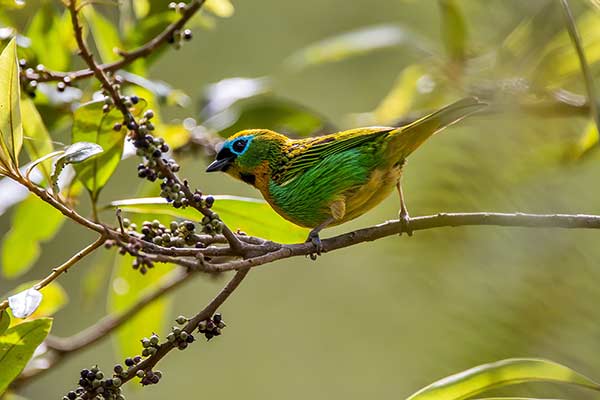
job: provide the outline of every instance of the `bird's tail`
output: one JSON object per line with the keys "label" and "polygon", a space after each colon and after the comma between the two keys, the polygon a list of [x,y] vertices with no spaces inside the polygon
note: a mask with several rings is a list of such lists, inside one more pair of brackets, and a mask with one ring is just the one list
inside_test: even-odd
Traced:
{"label": "bird's tail", "polygon": [[408,125],[399,128],[391,132],[390,149],[392,154],[399,156],[403,159],[409,155],[431,136],[443,129],[461,120],[471,114],[487,106],[487,104],[480,102],[476,97],[468,97],[451,104]]}

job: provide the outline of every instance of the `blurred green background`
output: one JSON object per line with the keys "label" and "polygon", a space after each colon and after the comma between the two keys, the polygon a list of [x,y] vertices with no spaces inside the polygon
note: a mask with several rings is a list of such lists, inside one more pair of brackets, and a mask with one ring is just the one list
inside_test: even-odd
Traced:
{"label": "blurred green background", "polygon": [[[560,362],[600,380],[600,289],[598,232],[582,230],[469,227],[417,231],[413,237],[392,237],[326,254],[314,262],[301,257],[256,268],[221,310],[228,325],[223,335],[208,343],[201,339],[184,352],[173,352],[158,365],[164,376],[159,385],[142,389],[132,382],[125,389],[129,399],[202,398],[244,398],[329,399],[402,398],[437,379],[478,364],[510,357],[544,357]],[[258,0],[233,2],[236,11],[231,18],[219,19],[212,30],[194,30],[194,39],[179,51],[167,50],[151,69],[150,77],[163,80],[193,97],[189,108],[163,107],[164,120],[199,118],[199,104],[205,85],[233,77],[272,77],[272,93],[317,110],[339,129],[355,126],[385,98],[403,69],[417,63],[436,64],[409,44],[389,47],[335,62],[303,68],[288,68],[285,61],[300,48],[343,32],[379,24],[391,24],[415,32],[444,53],[443,23],[438,1],[335,0],[291,2]],[[410,158],[404,178],[404,190],[411,215],[461,211],[600,213],[599,189],[600,156],[594,148],[578,159],[568,156],[590,120],[584,117],[530,116],[515,110],[471,118],[433,138]],[[55,315],[53,334],[67,337],[104,316],[112,258],[103,250],[60,279],[70,296],[70,303]],[[469,47],[480,54],[484,65],[515,28],[553,3],[560,18],[558,2],[547,0],[458,1],[467,23]],[[76,384],[79,370],[96,363],[108,372],[121,358],[111,339],[73,356],[23,389],[22,394],[31,399],[59,398]],[[93,235],[67,221],[58,238],[43,245],[43,255],[32,270],[19,281],[38,279],[93,239]],[[258,196],[256,191],[223,175],[203,173],[208,159],[200,155],[181,157],[182,175],[206,193]],[[190,315],[202,308],[226,280],[197,276],[172,297],[168,320],[180,314]],[[102,194],[103,202],[135,196],[134,158],[124,161]],[[399,205],[394,195],[381,205],[358,220],[324,232],[324,237],[396,218]],[[92,301],[84,299],[81,281],[91,269],[106,289]],[[510,66],[487,73],[484,66],[473,80],[518,78],[519,66],[514,59]],[[510,393],[563,396],[565,390],[551,386],[526,386]],[[564,28],[561,19],[548,19],[548,32],[537,35],[540,49]],[[600,14],[590,1],[572,0],[575,15],[592,14],[600,30]],[[569,89],[585,95],[583,80],[576,75],[568,84]],[[0,218],[0,235],[10,228],[10,212]],[[1,278],[0,293],[11,289],[18,283]],[[590,394],[577,391],[570,395],[590,399]],[[132,343],[151,332],[139,332]]]}

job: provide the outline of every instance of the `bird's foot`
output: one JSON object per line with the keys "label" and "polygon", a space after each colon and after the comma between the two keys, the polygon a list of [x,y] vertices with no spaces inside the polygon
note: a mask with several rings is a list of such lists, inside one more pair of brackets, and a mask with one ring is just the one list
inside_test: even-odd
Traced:
{"label": "bird's foot", "polygon": [[402,209],[399,215],[400,229],[399,235],[402,236],[403,233],[405,233],[409,236],[412,236],[413,234],[412,228],[410,226],[411,219],[406,209]]}
{"label": "bird's foot", "polygon": [[320,256],[323,250],[323,246],[319,236],[318,232],[315,232],[311,231],[306,241],[306,243],[310,242],[314,245],[315,249],[315,253],[310,253],[309,256],[313,261],[317,259],[318,256]]}

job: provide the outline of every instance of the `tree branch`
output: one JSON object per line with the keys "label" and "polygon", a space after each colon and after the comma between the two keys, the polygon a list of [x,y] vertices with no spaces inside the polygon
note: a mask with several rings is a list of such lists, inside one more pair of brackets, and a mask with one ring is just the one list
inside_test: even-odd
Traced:
{"label": "tree branch", "polygon": [[[480,213],[442,213],[411,218],[408,223],[411,230],[414,231],[446,227],[475,226],[497,226],[531,228],[596,229],[600,229],[600,216],[596,215],[546,214],[506,213],[478,212]],[[236,260],[218,264],[202,263],[195,261],[197,268],[208,272],[236,270],[255,267],[278,260],[296,256],[309,255],[314,252],[314,246],[310,243],[283,245],[270,242],[270,251],[263,251],[259,250],[248,258],[243,260]],[[398,234],[402,232],[402,224],[397,220],[392,220],[379,225],[354,231],[326,239],[322,239],[323,248],[325,252],[331,251]],[[169,261],[176,262],[177,258]],[[186,259],[191,262],[190,258]]]}
{"label": "tree branch", "polygon": [[[201,8],[206,0],[192,0],[187,6],[179,19],[166,27],[162,32],[155,36],[143,45],[133,50],[119,52],[123,59],[110,63],[97,65],[98,69],[104,72],[114,72],[128,66],[138,59],[147,57],[158,48],[166,44],[176,31],[181,30],[185,25]],[[88,78],[95,75],[95,70],[88,65],[90,68],[67,72],[52,71],[36,72],[31,71],[27,74],[27,78],[31,80],[36,80],[39,82],[60,81],[67,77],[72,81]]]}

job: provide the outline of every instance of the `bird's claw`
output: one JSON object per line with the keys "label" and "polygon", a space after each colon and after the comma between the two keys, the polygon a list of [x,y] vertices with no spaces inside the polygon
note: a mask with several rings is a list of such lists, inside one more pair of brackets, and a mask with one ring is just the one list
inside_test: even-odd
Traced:
{"label": "bird's claw", "polygon": [[399,235],[402,236],[403,233],[405,233],[409,236],[412,236],[413,234],[412,228],[410,226],[411,219],[407,211],[402,210],[404,211],[401,211],[399,215],[400,229]]}
{"label": "bird's claw", "polygon": [[315,248],[315,252],[314,253],[310,253],[309,256],[313,261],[317,259],[318,256],[320,256],[323,250],[323,246],[319,236],[318,233],[315,233],[311,232],[308,237],[306,241],[307,243],[309,242],[313,244]]}

